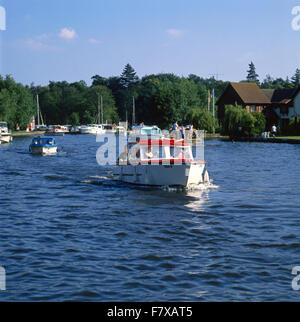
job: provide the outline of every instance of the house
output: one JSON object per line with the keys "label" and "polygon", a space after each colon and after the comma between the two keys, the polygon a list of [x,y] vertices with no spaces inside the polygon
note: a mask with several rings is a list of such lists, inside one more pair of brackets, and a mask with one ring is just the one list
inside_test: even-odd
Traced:
{"label": "house", "polygon": [[280,130],[284,132],[293,118],[300,118],[300,88],[286,89],[280,89],[276,90],[272,89],[262,89],[255,83],[229,83],[229,84],[217,102],[218,108],[218,115],[221,125],[225,114],[226,105],[240,105],[247,109],[250,112],[262,112],[265,116],[267,121],[266,128],[270,130],[273,124],[278,126]]}
{"label": "house", "polygon": [[270,100],[265,94],[259,87],[256,83],[229,83],[227,87],[224,92],[216,103],[218,107],[218,117],[221,123],[224,117],[226,105],[239,105],[244,107],[250,112],[262,112],[265,107],[270,106]]}
{"label": "house", "polygon": [[[278,121],[274,121],[273,123],[279,127],[282,132],[285,132],[290,122],[294,117],[294,99],[296,92],[297,94],[298,89],[292,88],[294,89],[281,89],[277,90],[267,89],[261,89],[269,98],[271,103],[271,109],[275,112],[278,117]],[[268,128],[273,125],[268,124],[273,122],[269,122],[268,123],[269,119],[265,113],[267,120],[267,125]]]}

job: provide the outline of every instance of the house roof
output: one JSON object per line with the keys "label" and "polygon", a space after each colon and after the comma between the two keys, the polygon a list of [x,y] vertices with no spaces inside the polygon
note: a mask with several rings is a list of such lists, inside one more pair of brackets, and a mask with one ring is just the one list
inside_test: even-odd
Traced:
{"label": "house roof", "polygon": [[275,89],[262,89],[263,93],[267,96],[270,101],[271,102],[273,94],[274,94]]}
{"label": "house roof", "polygon": [[271,101],[272,103],[283,104],[287,104],[291,102],[293,100],[295,92],[298,90],[294,88],[292,89],[285,89],[275,90],[272,96]]}
{"label": "house roof", "polygon": [[244,103],[245,104],[262,104],[260,105],[270,104],[270,101],[266,95],[264,94],[256,83],[230,83],[229,86],[233,86],[232,87],[239,96]]}
{"label": "house roof", "polygon": [[231,82],[226,89],[218,101],[217,104],[221,101],[223,96],[227,93],[231,86],[238,95],[245,105],[263,105],[267,106],[271,104],[291,104],[296,96],[300,91],[300,85],[298,88],[286,89],[262,89],[255,83],[237,83]]}

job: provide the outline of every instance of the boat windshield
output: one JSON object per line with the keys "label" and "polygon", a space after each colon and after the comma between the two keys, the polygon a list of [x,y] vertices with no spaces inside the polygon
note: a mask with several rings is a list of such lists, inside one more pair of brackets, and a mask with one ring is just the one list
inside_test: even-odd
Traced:
{"label": "boat windshield", "polygon": [[34,138],[32,143],[35,145],[53,145],[55,144],[55,140],[52,138]]}
{"label": "boat windshield", "polygon": [[6,122],[0,122],[0,127],[4,127],[7,128],[8,126]]}
{"label": "boat windshield", "polygon": [[162,134],[161,129],[156,126],[137,126],[133,127],[133,133],[145,136],[161,136]]}

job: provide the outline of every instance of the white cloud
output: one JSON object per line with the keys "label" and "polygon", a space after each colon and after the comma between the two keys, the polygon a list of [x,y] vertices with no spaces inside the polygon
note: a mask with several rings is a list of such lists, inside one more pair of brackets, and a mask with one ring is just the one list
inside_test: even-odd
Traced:
{"label": "white cloud", "polygon": [[90,38],[88,41],[89,43],[97,45],[97,44],[101,44],[102,42],[101,41],[94,38]]}
{"label": "white cloud", "polygon": [[180,29],[176,29],[170,28],[172,29],[167,29],[166,32],[170,37],[175,38],[179,38],[179,37],[183,36],[184,32],[184,31]]}
{"label": "white cloud", "polygon": [[66,40],[72,40],[76,38],[77,36],[77,34],[75,30],[71,28],[65,28],[61,29],[61,30],[59,34],[59,37]]}

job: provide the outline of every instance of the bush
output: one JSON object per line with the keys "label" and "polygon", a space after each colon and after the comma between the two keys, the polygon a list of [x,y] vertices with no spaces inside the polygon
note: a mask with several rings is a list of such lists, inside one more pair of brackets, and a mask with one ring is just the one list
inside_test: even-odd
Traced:
{"label": "bush", "polygon": [[193,109],[188,113],[186,123],[188,123],[193,124],[194,128],[202,130],[204,130],[209,133],[213,133],[213,131],[218,132],[219,129],[218,122],[215,118],[214,120],[212,113],[202,108],[196,108],[198,109]]}
{"label": "bush", "polygon": [[300,120],[294,118],[289,124],[287,129],[286,134],[292,136],[299,136],[300,134]]}

